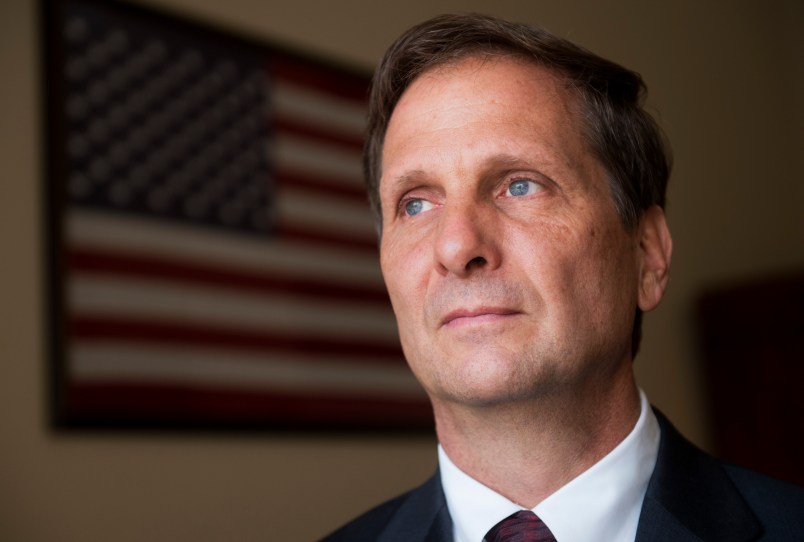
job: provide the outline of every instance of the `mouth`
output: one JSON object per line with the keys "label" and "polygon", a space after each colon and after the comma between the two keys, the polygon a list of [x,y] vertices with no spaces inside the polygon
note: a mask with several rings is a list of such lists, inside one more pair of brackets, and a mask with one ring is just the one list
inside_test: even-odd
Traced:
{"label": "mouth", "polygon": [[519,311],[507,308],[497,307],[481,307],[474,309],[461,309],[455,310],[447,314],[441,321],[441,327],[455,327],[467,325],[473,325],[498,322],[519,314]]}

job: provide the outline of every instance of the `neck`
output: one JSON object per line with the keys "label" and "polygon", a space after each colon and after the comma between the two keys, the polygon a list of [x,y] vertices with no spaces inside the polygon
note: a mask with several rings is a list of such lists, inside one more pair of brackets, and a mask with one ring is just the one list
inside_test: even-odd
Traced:
{"label": "neck", "polygon": [[619,444],[632,430],[640,414],[639,395],[631,373],[629,377],[605,390],[586,390],[581,393],[577,390],[492,406],[470,406],[433,400],[439,442],[455,465],[473,478],[524,508],[530,509],[600,460]]}

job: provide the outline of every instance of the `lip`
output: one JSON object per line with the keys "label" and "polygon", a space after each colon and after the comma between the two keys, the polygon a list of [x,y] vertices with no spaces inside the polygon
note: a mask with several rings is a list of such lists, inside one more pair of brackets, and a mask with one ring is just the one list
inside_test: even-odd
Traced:
{"label": "lip", "polygon": [[497,321],[503,318],[518,314],[520,312],[509,308],[499,307],[481,307],[474,309],[458,309],[450,312],[441,320],[441,326],[455,326],[467,324],[477,324]]}

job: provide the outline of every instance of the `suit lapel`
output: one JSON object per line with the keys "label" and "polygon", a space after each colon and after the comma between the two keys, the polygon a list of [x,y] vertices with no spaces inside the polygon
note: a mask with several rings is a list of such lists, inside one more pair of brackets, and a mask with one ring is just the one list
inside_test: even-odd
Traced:
{"label": "suit lapel", "polygon": [[398,509],[377,542],[452,542],[452,522],[449,515],[438,472],[424,484],[410,493],[403,503]]}
{"label": "suit lapel", "polygon": [[661,438],[656,467],[650,481],[640,517],[636,542],[672,541],[743,542],[754,539],[761,533],[761,526],[720,464],[685,440],[661,413],[655,411],[661,427]]}
{"label": "suit lapel", "polygon": [[431,525],[424,542],[452,542],[453,538],[453,530],[451,517],[445,504],[439,511]]}

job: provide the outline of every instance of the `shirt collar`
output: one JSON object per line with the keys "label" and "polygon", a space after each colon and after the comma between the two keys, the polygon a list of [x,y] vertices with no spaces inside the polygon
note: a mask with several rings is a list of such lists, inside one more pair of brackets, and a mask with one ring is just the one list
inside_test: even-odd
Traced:
{"label": "shirt collar", "polygon": [[[634,540],[642,503],[657,458],[660,429],[644,393],[640,390],[641,413],[633,429],[625,439],[601,460],[540,503],[533,510],[548,526],[558,542],[581,542],[605,540]],[[454,542],[481,542],[488,530],[502,519],[521,509],[518,505],[475,480],[455,466],[439,444],[438,450],[441,481],[454,527]]]}

